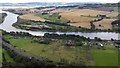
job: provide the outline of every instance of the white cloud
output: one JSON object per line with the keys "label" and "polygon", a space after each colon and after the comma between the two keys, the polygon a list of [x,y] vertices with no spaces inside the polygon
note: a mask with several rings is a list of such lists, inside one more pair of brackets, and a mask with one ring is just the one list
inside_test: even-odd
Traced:
{"label": "white cloud", "polygon": [[118,0],[1,0],[0,3],[7,3],[5,2],[10,3],[17,3],[30,2],[95,2],[108,3],[116,3],[120,1]]}

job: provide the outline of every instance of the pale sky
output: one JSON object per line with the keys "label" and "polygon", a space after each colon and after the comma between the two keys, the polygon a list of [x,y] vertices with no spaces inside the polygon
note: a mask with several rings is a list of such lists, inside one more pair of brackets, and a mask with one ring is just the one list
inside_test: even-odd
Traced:
{"label": "pale sky", "polygon": [[0,0],[0,3],[19,3],[32,2],[94,2],[107,3],[118,3],[120,0]]}

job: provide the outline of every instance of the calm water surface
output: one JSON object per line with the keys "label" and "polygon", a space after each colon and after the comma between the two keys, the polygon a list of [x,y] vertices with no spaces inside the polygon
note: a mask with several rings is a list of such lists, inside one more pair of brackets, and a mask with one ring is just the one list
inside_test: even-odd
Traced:
{"label": "calm water surface", "polygon": [[49,32],[35,31],[30,31],[26,30],[18,29],[12,26],[12,24],[17,22],[17,19],[18,15],[16,15],[16,14],[4,11],[0,11],[0,13],[7,13],[7,16],[2,24],[0,24],[0,29],[4,30],[8,32],[14,31],[15,32],[27,32],[31,34],[32,35],[40,36],[44,36],[45,33],[50,33],[63,34],[67,34],[78,35],[86,37],[90,37],[92,39],[95,37],[102,38],[100,39],[107,40],[111,40],[111,38],[118,40],[120,40],[119,37],[119,33],[111,32],[94,32],[90,33],[76,32]]}

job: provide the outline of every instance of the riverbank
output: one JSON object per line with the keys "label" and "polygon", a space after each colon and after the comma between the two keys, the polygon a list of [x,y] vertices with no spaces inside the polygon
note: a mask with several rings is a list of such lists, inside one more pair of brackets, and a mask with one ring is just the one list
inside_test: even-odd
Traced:
{"label": "riverbank", "polygon": [[17,22],[13,24],[13,26],[19,29],[29,30],[34,31],[41,31],[46,32],[44,31],[49,32],[77,32],[85,30],[85,28],[78,28],[74,26],[71,26],[65,23],[49,22],[49,21],[42,22],[40,21],[28,20],[22,19],[18,17],[18,21]]}
{"label": "riverbank", "polygon": [[[112,24],[111,24],[113,20],[117,19],[117,15],[113,16],[116,18],[114,19],[112,19],[112,16],[108,16],[113,13],[115,12],[99,11],[98,11],[90,9],[83,9],[71,8],[69,9],[65,8],[61,8],[48,11],[42,11],[38,9],[34,8],[35,9],[37,10],[32,13],[30,11],[34,10],[32,9],[27,9],[29,10],[24,9],[20,9],[24,11],[24,12],[20,12],[24,14],[22,15],[20,15],[19,18],[26,20],[34,21],[34,22],[29,22],[29,25],[28,25],[24,23],[14,24],[14,27],[20,28],[26,30],[36,31],[40,31],[57,32],[120,32],[116,30],[113,30],[112,28]],[[70,26],[73,26],[71,27],[65,27],[60,25],[61,24],[64,23]],[[35,21],[36,21],[40,22],[41,21],[39,20],[44,21],[46,20],[46,22],[43,22],[41,23],[43,24],[36,23]],[[52,23],[50,26],[49,23],[45,23],[48,22],[52,22]],[[54,25],[57,23],[58,24],[59,22],[59,25]],[[13,9],[13,10],[17,12],[17,10]],[[87,11],[91,12],[89,13],[85,12]],[[94,12],[94,14],[92,14],[90,13]],[[27,10],[28,12],[27,14],[26,12]],[[94,21],[94,23],[90,23],[92,22]],[[15,13],[14,11],[13,13]],[[75,24],[77,25],[74,25]]]}
{"label": "riverbank", "polygon": [[72,35],[76,35],[83,36],[87,38],[89,37],[90,39],[94,39],[96,37],[101,38],[103,40],[111,40],[112,39],[119,40],[118,37],[119,33],[111,32],[87,32],[89,33],[83,32],[49,32],[45,31],[47,32],[38,31],[34,31],[26,30],[18,29],[12,26],[13,24],[17,22],[17,19],[18,15],[16,15],[16,14],[4,11],[1,12],[6,13],[7,13],[7,17],[5,18],[4,23],[3,22],[0,26],[0,30],[1,29],[7,32],[25,32],[30,34],[34,36],[44,36],[45,33],[49,33],[52,34],[50,33],[63,34]]}
{"label": "riverbank", "polygon": [[0,24],[6,19],[4,18],[8,15],[5,13],[0,13]]}
{"label": "riverbank", "polygon": [[18,19],[17,17],[18,21],[17,22],[12,25],[12,26],[17,28],[20,29],[33,31],[37,31],[50,32],[83,32],[87,33],[96,32],[112,32],[119,33],[119,31],[109,30],[105,30],[95,29],[95,27],[92,22],[91,27],[91,29],[79,27],[72,26],[66,23],[62,23],[52,22],[47,21],[43,22],[39,21],[29,20],[21,19],[18,15]]}

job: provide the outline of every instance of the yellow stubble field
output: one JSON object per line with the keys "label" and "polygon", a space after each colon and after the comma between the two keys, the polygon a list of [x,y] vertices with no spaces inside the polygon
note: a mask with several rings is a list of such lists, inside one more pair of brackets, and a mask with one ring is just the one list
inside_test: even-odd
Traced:
{"label": "yellow stubble field", "polygon": [[[85,16],[96,16],[100,14],[103,15],[110,15],[111,17],[111,13],[113,15],[114,14],[118,14],[116,13],[104,11],[101,11],[89,9],[57,9],[51,12],[52,13],[60,13],[60,14],[62,17],[67,19],[71,21],[70,22],[69,24],[74,26],[78,26],[76,27],[80,26],[86,28],[90,28],[90,21],[95,19],[97,18],[87,17]],[[97,29],[111,29],[111,22],[114,20],[112,19],[105,19],[99,22],[96,22],[95,25]],[[99,24],[104,25],[104,27],[100,27],[98,26]]]}

